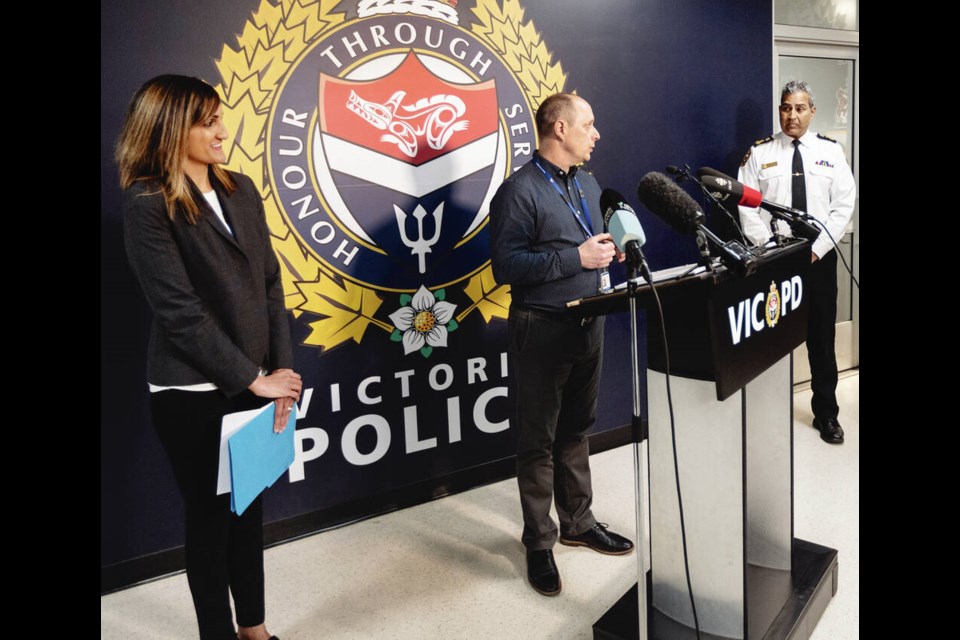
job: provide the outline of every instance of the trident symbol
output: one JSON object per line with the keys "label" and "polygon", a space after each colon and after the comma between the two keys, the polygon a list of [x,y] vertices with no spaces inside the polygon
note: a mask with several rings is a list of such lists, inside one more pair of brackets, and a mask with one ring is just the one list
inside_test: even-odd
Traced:
{"label": "trident symbol", "polygon": [[411,249],[411,253],[418,256],[419,262],[419,273],[424,274],[426,270],[425,255],[431,252],[431,247],[439,240],[443,209],[443,202],[441,202],[432,214],[435,220],[435,228],[432,238],[424,238],[424,227],[423,222],[428,213],[422,206],[418,204],[412,215],[417,221],[418,236],[416,240],[412,240],[407,236],[405,223],[407,214],[395,204],[394,209],[401,237],[403,244]]}

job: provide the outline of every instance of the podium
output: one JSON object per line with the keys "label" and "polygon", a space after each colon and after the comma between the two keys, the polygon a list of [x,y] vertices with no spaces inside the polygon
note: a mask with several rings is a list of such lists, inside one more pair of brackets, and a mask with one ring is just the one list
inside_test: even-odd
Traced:
{"label": "podium", "polygon": [[[666,323],[680,483],[682,494],[690,577],[702,638],[758,639],[808,637],[836,590],[837,551],[793,538],[792,350],[805,340],[807,315],[803,286],[810,253],[808,241],[765,252],[751,275],[741,279],[722,267],[679,275],[663,271],[654,276]],[[644,541],[644,479],[648,482],[649,547],[650,569],[644,584],[636,586],[594,625],[595,638],[653,638],[668,640],[696,637],[685,575],[665,373],[668,355],[650,286],[636,287],[636,303],[648,309],[648,357],[647,382],[649,432],[636,438],[639,549]],[[586,316],[624,311],[630,292],[623,291],[572,302],[570,308]],[[646,434],[650,472],[645,478],[641,445]],[[639,636],[639,624],[645,624],[649,635]]]}

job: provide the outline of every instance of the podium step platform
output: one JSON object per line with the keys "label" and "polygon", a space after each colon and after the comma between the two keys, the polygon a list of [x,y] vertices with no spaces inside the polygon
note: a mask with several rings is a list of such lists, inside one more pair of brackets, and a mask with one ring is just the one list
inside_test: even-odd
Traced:
{"label": "podium step platform", "polygon": [[[768,611],[770,603],[760,604],[764,600],[784,593],[786,600],[768,625],[762,622],[766,629],[758,629],[748,620],[748,640],[805,640],[810,637],[837,589],[838,581],[838,551],[794,537],[793,560],[793,583],[791,588],[790,572],[772,570],[750,566],[751,572],[756,572],[751,581],[757,592],[750,601]],[[638,589],[636,584],[593,625],[594,640],[633,640],[639,637],[638,622]],[[695,630],[665,616],[654,609],[650,609],[649,621],[650,625],[649,636],[650,640],[696,640]],[[702,640],[736,640],[727,637],[701,632]],[[651,594],[653,590],[649,586],[646,593]]]}

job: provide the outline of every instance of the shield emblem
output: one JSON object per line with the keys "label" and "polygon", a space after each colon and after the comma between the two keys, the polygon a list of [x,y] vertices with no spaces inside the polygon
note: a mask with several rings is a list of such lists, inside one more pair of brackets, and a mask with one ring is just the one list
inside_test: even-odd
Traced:
{"label": "shield emblem", "polygon": [[[319,87],[319,131],[314,141],[314,166],[318,182],[334,216],[361,240],[393,259],[395,266],[418,281],[431,280],[424,275],[454,259],[453,249],[484,222],[490,197],[503,176],[494,176],[500,142],[496,81],[456,83],[441,77],[425,65],[411,50],[389,73],[369,79],[338,78],[321,73]],[[375,75],[376,67],[360,75]]]}

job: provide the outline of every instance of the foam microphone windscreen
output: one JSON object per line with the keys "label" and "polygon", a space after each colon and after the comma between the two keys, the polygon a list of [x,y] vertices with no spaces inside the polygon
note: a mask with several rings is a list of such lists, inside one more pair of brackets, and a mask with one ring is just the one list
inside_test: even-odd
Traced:
{"label": "foam microphone windscreen", "polygon": [[643,204],[672,228],[682,234],[693,234],[704,221],[704,216],[696,202],[667,176],[658,172],[649,172],[642,179],[638,187],[638,197]]}

